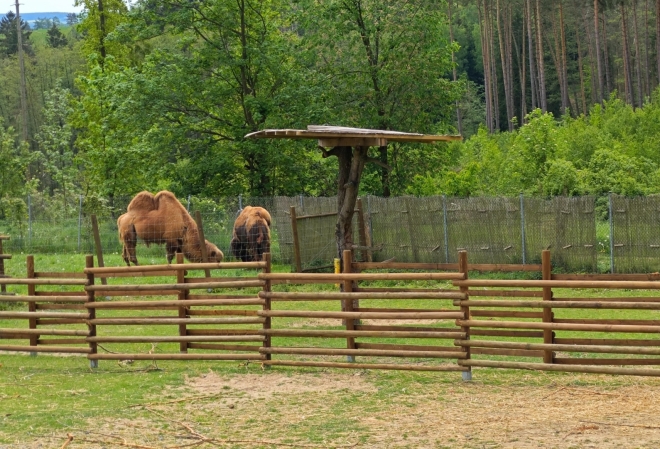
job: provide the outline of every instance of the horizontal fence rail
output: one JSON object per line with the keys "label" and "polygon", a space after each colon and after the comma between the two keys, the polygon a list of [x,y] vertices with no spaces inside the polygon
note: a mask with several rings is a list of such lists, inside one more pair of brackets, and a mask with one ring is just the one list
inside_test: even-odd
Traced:
{"label": "horizontal fence rail", "polygon": [[[354,262],[352,251],[344,252],[341,273],[272,273],[269,253],[262,262],[184,263],[180,253],[175,264],[130,267],[94,267],[93,257],[88,255],[79,273],[36,272],[33,257],[28,255],[26,276],[0,280],[15,291],[0,295],[0,340],[0,351],[43,353],[67,353],[87,357],[94,367],[101,360],[182,360],[253,361],[268,366],[279,366],[461,372],[464,379],[470,379],[474,368],[516,369],[651,376],[660,376],[660,320],[647,313],[660,310],[660,276],[649,274],[623,275],[553,275],[549,251],[543,251],[540,265],[534,268],[543,279],[469,279],[475,267],[494,269],[496,265],[469,265],[467,252],[460,251],[457,264],[430,264]],[[316,284],[319,288],[304,286],[298,292],[294,284]],[[511,273],[510,267],[498,266],[502,273]],[[574,290],[583,290],[587,296],[579,296]]]}

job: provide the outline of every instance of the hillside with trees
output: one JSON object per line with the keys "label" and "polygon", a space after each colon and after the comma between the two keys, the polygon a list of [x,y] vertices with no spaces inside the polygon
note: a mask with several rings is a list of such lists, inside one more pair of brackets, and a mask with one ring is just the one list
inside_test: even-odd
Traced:
{"label": "hillside with trees", "polygon": [[[0,19],[0,204],[0,214],[6,214],[31,192],[62,200],[80,194],[106,201],[142,190],[170,189],[180,196],[279,195],[333,195],[336,191],[336,160],[323,158],[312,142],[243,139],[247,133],[267,128],[300,128],[314,123],[437,134],[462,133],[465,142],[427,146],[396,144],[370,151],[382,164],[367,167],[360,191],[376,195],[526,195],[540,196],[618,193],[626,196],[659,193],[660,100],[657,88],[660,76],[660,0],[579,1],[495,0],[398,2],[391,0],[266,1],[244,0],[210,0],[205,2],[140,0],[128,8],[122,0],[79,0],[84,12],[67,18],[67,23],[40,22],[36,30],[22,22],[22,49],[18,47],[16,16],[10,12]],[[26,103],[21,103],[21,55],[25,66]]]}

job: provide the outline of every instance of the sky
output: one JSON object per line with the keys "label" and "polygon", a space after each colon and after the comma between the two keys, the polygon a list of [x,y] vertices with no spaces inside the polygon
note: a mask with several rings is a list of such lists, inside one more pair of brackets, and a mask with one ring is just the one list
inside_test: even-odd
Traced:
{"label": "sky", "polygon": [[[61,12],[70,13],[68,12],[79,13],[82,9],[82,7],[74,7],[74,0],[19,0],[20,13],[56,12]],[[4,7],[0,11],[5,10],[5,13],[10,10],[15,11],[15,1],[11,0],[0,0],[0,4]]]}

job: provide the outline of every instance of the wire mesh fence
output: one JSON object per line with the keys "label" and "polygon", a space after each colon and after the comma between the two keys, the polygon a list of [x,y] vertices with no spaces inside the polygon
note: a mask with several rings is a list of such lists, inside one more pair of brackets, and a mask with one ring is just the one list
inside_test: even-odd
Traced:
{"label": "wire mesh fence", "polygon": [[[452,263],[457,261],[458,250],[469,251],[471,263],[539,263],[542,249],[551,249],[554,267],[570,272],[596,272],[639,273],[660,271],[660,196],[630,198],[612,195],[603,200],[591,196],[542,199],[521,196],[508,198],[405,197],[387,198],[368,196],[361,198],[362,211],[356,210],[353,225],[356,253],[359,258],[381,261]],[[178,199],[193,217],[200,212],[205,238],[219,247],[228,259],[234,221],[242,208],[248,205],[265,207],[271,214],[271,252],[275,263],[294,265],[298,257],[301,270],[328,268],[338,253],[335,235],[337,204],[337,197],[246,197],[200,198],[192,196]],[[20,201],[25,207],[0,208],[0,233],[12,237],[3,244],[5,253],[95,253],[95,245],[90,216],[97,216],[101,245],[104,253],[122,253],[122,244],[118,239],[117,217],[125,212],[131,197],[109,198],[71,196],[64,200],[35,195]],[[161,264],[166,252],[160,245],[138,245],[140,252]]]}

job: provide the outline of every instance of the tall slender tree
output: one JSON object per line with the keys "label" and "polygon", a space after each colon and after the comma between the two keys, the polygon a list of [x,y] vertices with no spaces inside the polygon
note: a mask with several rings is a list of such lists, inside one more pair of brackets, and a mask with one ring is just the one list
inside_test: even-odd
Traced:
{"label": "tall slender tree", "polygon": [[537,97],[538,87],[537,89],[538,83],[536,75],[536,67],[535,60],[536,60],[534,52],[535,47],[534,43],[533,22],[532,18],[533,16],[533,9],[532,11],[530,0],[526,0],[525,9],[526,21],[527,27],[528,47],[529,55],[530,77],[531,107],[535,110],[538,106]]}
{"label": "tall slender tree", "polygon": [[546,88],[545,69],[543,45],[542,34],[543,36],[540,8],[540,0],[536,0],[535,8],[536,18],[536,37],[538,65],[539,85],[539,89],[540,107],[543,112],[547,112],[547,97]]}
{"label": "tall slender tree", "polygon": [[594,30],[595,56],[597,68],[597,89],[596,97],[598,102],[602,102],[604,98],[603,67],[601,53],[601,42],[599,26],[600,17],[599,10],[599,0],[594,0],[593,6],[594,14]]}
{"label": "tall slender tree", "polygon": [[634,104],[634,99],[632,84],[632,77],[630,59],[630,54],[628,40],[627,20],[625,2],[622,0],[619,2],[620,10],[621,27],[622,35],[622,52],[624,79],[624,89],[626,101],[630,104]]}

